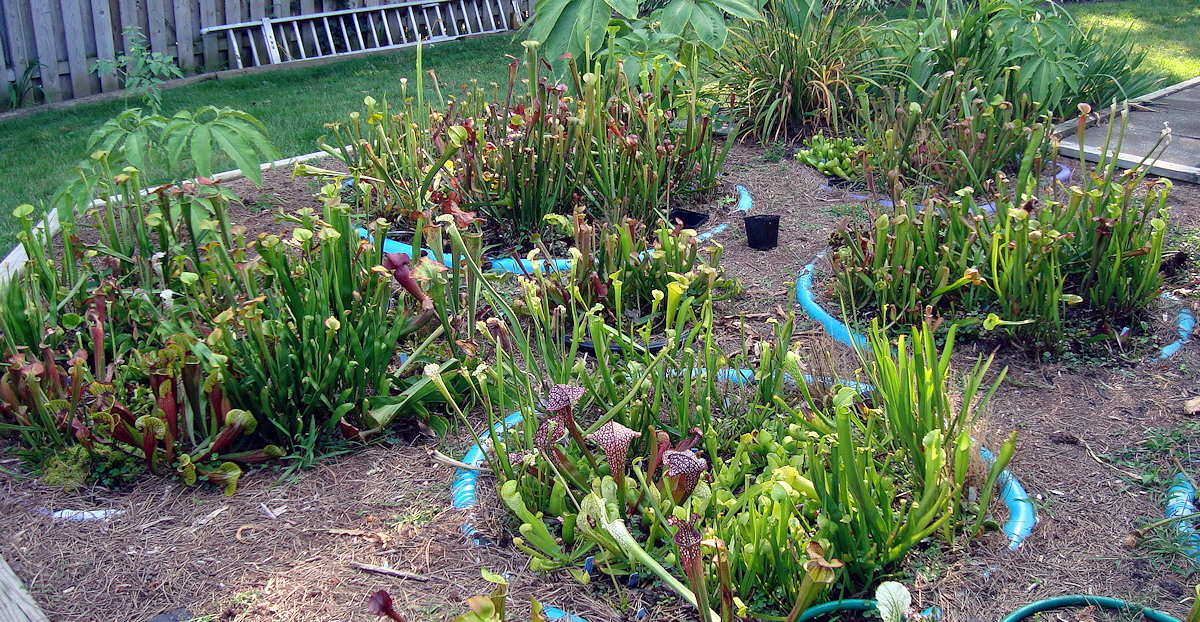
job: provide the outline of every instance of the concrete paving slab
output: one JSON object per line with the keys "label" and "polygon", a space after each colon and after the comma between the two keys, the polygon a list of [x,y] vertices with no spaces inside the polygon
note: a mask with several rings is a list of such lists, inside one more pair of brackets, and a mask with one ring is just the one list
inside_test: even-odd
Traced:
{"label": "concrete paving slab", "polygon": [[[1142,164],[1148,165],[1151,174],[1194,183],[1200,183],[1200,76],[1165,88],[1132,101],[1123,141],[1118,144],[1116,135],[1120,129],[1119,125],[1113,128],[1114,138],[1105,157],[1112,157],[1112,151],[1117,150],[1116,159],[1118,167],[1129,168]],[[1077,134],[1078,119],[1072,120],[1056,126],[1055,131],[1061,137],[1059,153],[1069,157],[1078,157],[1091,162],[1099,161],[1109,121],[1108,110],[1100,110],[1093,113],[1081,148]],[[1160,141],[1165,126],[1171,129],[1170,142],[1163,145]],[[1156,160],[1145,162],[1153,149]],[[1122,121],[1119,115],[1114,123],[1121,125]]]}

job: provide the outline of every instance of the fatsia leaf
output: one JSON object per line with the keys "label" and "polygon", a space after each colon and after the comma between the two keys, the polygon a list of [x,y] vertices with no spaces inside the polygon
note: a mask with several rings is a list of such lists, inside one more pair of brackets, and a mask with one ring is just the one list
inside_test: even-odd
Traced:
{"label": "fatsia leaf", "polygon": [[537,19],[533,23],[529,35],[529,40],[538,41],[545,46],[555,27],[561,19],[562,14],[568,6],[572,4],[571,0],[538,0],[535,5],[534,10]]}
{"label": "fatsia leaf", "polygon": [[89,139],[87,150],[92,152],[100,150],[105,151],[112,151],[116,144],[126,135],[127,131],[121,128],[119,124],[114,120],[109,120],[103,124],[100,128],[93,132]]}
{"label": "fatsia leaf", "polygon": [[[581,14],[579,1],[573,0],[547,0],[545,13],[539,8],[536,12],[538,16],[530,33],[530,40],[541,42],[543,55],[548,58],[555,58],[565,52],[578,52],[574,47],[576,22]],[[538,7],[543,6],[540,1]]]}
{"label": "fatsia leaf", "polygon": [[258,121],[244,112],[226,108],[213,124],[226,126],[240,134],[251,144],[258,154],[270,160],[278,159],[280,155],[274,144],[266,137],[265,130]]}
{"label": "fatsia leaf", "polygon": [[711,3],[705,2],[697,5],[691,15],[691,24],[694,29],[699,40],[708,48],[715,51],[721,49],[724,45],[727,34],[727,28],[721,10]]}
{"label": "fatsia leaf", "polygon": [[125,136],[123,148],[124,155],[127,161],[141,171],[147,171],[147,139],[143,131],[140,127],[138,130],[131,132]]}
{"label": "fatsia leaf", "polygon": [[581,58],[588,49],[595,51],[602,47],[607,36],[606,29],[612,12],[608,4],[603,0],[575,0],[581,4],[576,23],[574,43],[575,47],[571,51]]}
{"label": "fatsia leaf", "polygon": [[212,164],[211,150],[212,152],[211,138],[211,134],[207,125],[200,125],[195,127],[190,136],[190,154],[196,171],[198,175],[207,177],[212,175],[211,168]]}
{"label": "fatsia leaf", "polygon": [[262,184],[262,174],[259,164],[254,156],[254,151],[243,137],[221,126],[214,125],[209,128],[217,144],[225,154],[231,157],[238,166],[242,174],[253,181],[257,186]]}
{"label": "fatsia leaf", "polygon": [[184,127],[179,121],[174,121],[165,128],[163,135],[162,140],[167,159],[168,164],[172,169],[177,168],[178,163],[182,161],[184,157],[184,151],[189,145],[189,141],[191,134],[192,126]]}
{"label": "fatsia leaf", "polygon": [[261,121],[252,115],[244,111],[230,108],[222,108],[217,111],[218,116],[225,119],[234,118],[247,122],[255,126],[262,132],[266,132],[266,128]]}
{"label": "fatsia leaf", "polygon": [[639,3],[628,0],[606,0],[607,5],[613,10],[620,14],[627,19],[634,19],[638,16]]}
{"label": "fatsia leaf", "polygon": [[692,0],[673,0],[664,7],[660,16],[661,21],[660,27],[663,32],[675,34],[682,34],[690,22],[692,13],[696,3]]}
{"label": "fatsia leaf", "polygon": [[762,19],[762,15],[758,7],[754,4],[745,0],[704,0],[715,5],[725,12],[735,17],[748,20],[756,21]]}

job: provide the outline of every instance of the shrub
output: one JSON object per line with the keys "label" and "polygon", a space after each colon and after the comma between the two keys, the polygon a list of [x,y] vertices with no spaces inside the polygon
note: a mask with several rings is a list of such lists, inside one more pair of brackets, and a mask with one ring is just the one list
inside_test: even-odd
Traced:
{"label": "shrub", "polygon": [[626,0],[606,0],[602,3],[585,3],[578,0],[538,0],[533,7],[533,24],[530,30],[530,39],[546,43],[547,58],[556,59],[566,54],[585,62],[611,55],[618,50],[644,56],[661,56],[676,62],[699,53],[710,55],[722,49],[726,42],[725,14],[744,19],[759,19],[759,3],[742,0],[675,0],[671,3],[637,3]]}
{"label": "shrub", "polygon": [[[258,119],[245,112],[224,107],[202,106],[193,111],[181,110],[168,119],[155,111],[148,114],[138,108],[127,109],[105,123],[90,136],[87,148],[90,153],[106,152],[112,165],[129,164],[138,168],[149,180],[159,183],[173,182],[197,176],[212,176],[215,158],[223,158],[237,166],[241,173],[259,185],[262,181],[260,163],[278,158],[279,152],[267,137],[265,128]],[[93,195],[75,196],[78,201],[88,201]],[[92,162],[84,161],[84,167]]]}
{"label": "shrub", "polygon": [[908,91],[904,99],[921,103],[935,91],[940,76],[953,70],[960,80],[982,83],[981,97],[989,101],[996,97],[1022,108],[1033,106],[1023,120],[1028,123],[1047,113],[1057,120],[1073,113],[1078,103],[1088,102],[1103,105],[1141,95],[1151,90],[1160,79],[1139,69],[1144,54],[1134,50],[1130,39],[1106,40],[1080,28],[1057,4],[1028,0],[940,0],[929,6],[924,17],[916,18],[915,3],[903,28],[894,28],[893,52],[907,69],[907,81],[899,85]]}

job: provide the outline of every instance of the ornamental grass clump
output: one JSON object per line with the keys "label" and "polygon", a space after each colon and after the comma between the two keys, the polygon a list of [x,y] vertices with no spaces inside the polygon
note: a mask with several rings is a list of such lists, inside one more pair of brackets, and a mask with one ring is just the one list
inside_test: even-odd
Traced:
{"label": "ornamental grass clump", "polygon": [[[463,375],[489,419],[486,431],[502,501],[516,519],[518,536],[513,543],[528,554],[534,570],[567,569],[581,582],[594,578],[579,566],[589,559],[596,573],[620,576],[650,571],[711,620],[802,611],[834,584],[849,592],[889,569],[930,538],[953,543],[967,537],[987,513],[991,495],[977,493],[990,483],[973,473],[1000,474],[1015,442],[1010,438],[994,466],[982,467],[972,435],[995,387],[982,382],[990,361],[982,361],[959,382],[948,367],[954,334],[938,349],[931,328],[916,331],[893,348],[879,345],[863,360],[864,384],[815,378],[811,387],[792,343],[792,322],[780,322],[772,342],[747,344],[727,355],[715,344],[711,301],[673,307],[688,322],[668,321],[662,350],[597,348],[583,355],[569,336],[618,333],[597,307],[582,308],[581,296],[563,300],[572,310],[545,307],[536,290],[525,288],[518,295],[526,308],[536,310],[523,319],[512,313],[512,301],[485,281],[482,295],[505,325],[508,344],[497,331],[479,330],[494,341],[488,356]],[[505,432],[487,432],[513,412],[522,414],[523,422]],[[834,397],[825,399],[817,386],[832,385]],[[880,329],[871,333],[880,345],[888,340]],[[877,386],[865,396],[850,387]]]}
{"label": "ornamental grass clump", "polygon": [[835,132],[842,131],[855,120],[844,113],[854,104],[858,87],[876,86],[896,77],[894,60],[871,51],[880,46],[888,30],[872,23],[873,15],[844,0],[831,1],[768,1],[762,20],[738,20],[730,30],[732,42],[714,60],[709,70],[718,78],[718,92],[729,100],[732,113],[746,119],[751,132],[765,140],[782,140],[803,129],[831,128]]}

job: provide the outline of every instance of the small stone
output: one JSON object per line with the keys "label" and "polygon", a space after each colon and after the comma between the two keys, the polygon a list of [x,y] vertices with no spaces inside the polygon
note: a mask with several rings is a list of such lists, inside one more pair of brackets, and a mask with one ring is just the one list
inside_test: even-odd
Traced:
{"label": "small stone", "polygon": [[189,610],[181,608],[167,613],[163,613],[146,620],[146,622],[185,622],[194,618],[195,617]]}

